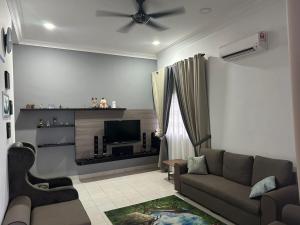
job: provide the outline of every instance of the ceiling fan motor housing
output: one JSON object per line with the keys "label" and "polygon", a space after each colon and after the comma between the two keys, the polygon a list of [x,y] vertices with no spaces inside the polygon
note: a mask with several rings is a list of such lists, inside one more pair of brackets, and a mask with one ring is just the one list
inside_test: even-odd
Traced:
{"label": "ceiling fan motor housing", "polygon": [[150,16],[147,15],[143,13],[138,13],[134,15],[132,16],[134,17],[132,17],[135,22],[141,24],[145,24],[150,20]]}

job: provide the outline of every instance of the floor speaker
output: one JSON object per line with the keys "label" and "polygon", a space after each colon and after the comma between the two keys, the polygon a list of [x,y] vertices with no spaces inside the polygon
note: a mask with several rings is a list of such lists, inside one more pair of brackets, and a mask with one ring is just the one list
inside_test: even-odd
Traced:
{"label": "floor speaker", "polygon": [[103,153],[107,153],[107,141],[105,136],[104,135],[102,140],[103,142]]}
{"label": "floor speaker", "polygon": [[143,134],[142,145],[145,150],[146,148],[146,142],[147,136],[145,131]]}
{"label": "floor speaker", "polygon": [[99,147],[98,142],[98,136],[94,136],[94,154],[95,156],[98,155],[99,152],[98,151]]}

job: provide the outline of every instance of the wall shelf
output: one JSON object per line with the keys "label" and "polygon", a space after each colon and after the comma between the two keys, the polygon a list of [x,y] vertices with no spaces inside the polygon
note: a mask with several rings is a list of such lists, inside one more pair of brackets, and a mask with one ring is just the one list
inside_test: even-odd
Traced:
{"label": "wall shelf", "polygon": [[37,126],[37,129],[44,129],[59,128],[71,128],[76,126],[73,124],[69,124],[71,125],[52,125],[48,127],[47,126],[41,127]]}
{"label": "wall shelf", "polygon": [[66,146],[73,146],[76,144],[72,142],[70,143],[66,143],[52,144],[42,144],[38,145],[38,148],[49,148],[53,147]]}
{"label": "wall shelf", "polygon": [[20,111],[23,112],[41,111],[124,111],[127,109],[125,108],[109,108],[105,109],[97,108],[50,108],[52,109],[44,108],[35,108],[33,109],[21,108]]}

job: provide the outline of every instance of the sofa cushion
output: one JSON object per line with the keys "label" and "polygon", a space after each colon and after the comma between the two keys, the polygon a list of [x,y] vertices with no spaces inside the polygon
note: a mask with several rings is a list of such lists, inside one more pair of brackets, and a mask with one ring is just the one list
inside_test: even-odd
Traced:
{"label": "sofa cushion", "polygon": [[3,221],[2,225],[20,225],[18,224],[26,225],[30,225],[31,204],[31,201],[29,197],[25,196],[19,196],[12,200],[9,205],[5,216]]}
{"label": "sofa cushion", "polygon": [[199,174],[203,175],[208,174],[207,170],[206,159],[205,161],[205,156],[201,156],[199,157],[191,157],[188,159],[188,163],[187,165],[188,169],[188,173],[193,174]]}
{"label": "sofa cushion", "polygon": [[292,162],[285,160],[280,160],[276,159],[266,158],[260,156],[256,156],[254,160],[252,183],[250,184],[254,185],[259,181],[267,177],[271,176],[275,176],[276,180],[276,183],[278,188],[286,186],[290,184],[291,184],[293,175],[292,172],[293,169]]}
{"label": "sofa cushion", "polygon": [[252,175],[253,163],[254,158],[251,156],[237,154],[226,152],[224,153],[223,166],[223,176],[228,179],[232,181],[234,181],[244,185],[250,186],[251,182]]}
{"label": "sofa cushion", "polygon": [[248,212],[253,214],[258,215],[260,210],[260,200],[249,199],[250,189],[252,189],[248,186],[242,185],[219,176],[211,175],[204,175],[184,174],[186,175],[181,175],[180,179],[184,184],[189,185],[193,187],[209,194],[222,200],[227,202]]}
{"label": "sofa cushion", "polygon": [[275,178],[273,175],[262,180],[257,183],[251,188],[251,192],[249,197],[251,198],[255,198],[260,197],[264,194],[275,189],[276,189],[276,183]]}
{"label": "sofa cushion", "polygon": [[80,201],[81,200],[75,200],[71,201],[65,202],[43,206],[37,207],[33,209],[31,216],[32,220],[31,221],[31,225],[91,225],[89,218]]}
{"label": "sofa cushion", "polygon": [[223,150],[218,150],[206,148],[201,148],[200,151],[199,155],[204,155],[206,159],[208,171],[211,174],[222,176],[223,174],[223,155],[225,151]]}

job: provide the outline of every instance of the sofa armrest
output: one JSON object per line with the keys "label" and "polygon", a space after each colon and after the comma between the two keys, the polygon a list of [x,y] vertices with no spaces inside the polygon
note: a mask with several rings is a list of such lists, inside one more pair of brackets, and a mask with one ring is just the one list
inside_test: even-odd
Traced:
{"label": "sofa armrest", "polygon": [[25,196],[18,196],[18,197],[14,199],[9,203],[2,225],[30,225],[31,205],[31,201],[29,197]]}
{"label": "sofa armrest", "polygon": [[288,204],[290,205],[286,205],[283,209],[282,216],[282,221],[287,224],[290,225],[299,225],[300,223],[300,206],[298,205],[294,205]]}
{"label": "sofa armrest", "polygon": [[179,193],[181,191],[180,188],[180,176],[183,174],[187,173],[188,169],[187,168],[187,162],[183,162],[181,163],[175,163],[174,168],[174,179],[175,191],[176,189]]}
{"label": "sofa armrest", "polygon": [[32,206],[34,207],[63,202],[70,201],[78,199],[79,196],[77,190],[71,186],[67,186],[65,187],[61,187],[49,189],[47,190],[34,187],[31,192],[31,196]]}
{"label": "sofa armrest", "polygon": [[261,201],[261,225],[266,225],[272,222],[277,220],[281,220],[281,215],[283,207],[287,204],[294,204],[298,202],[299,198],[298,190],[298,186],[296,185],[290,185],[267,193],[262,196]]}

